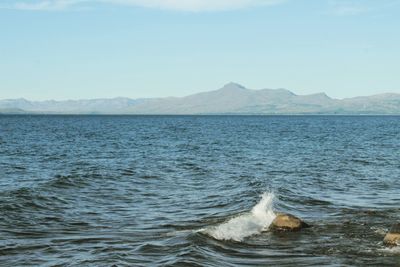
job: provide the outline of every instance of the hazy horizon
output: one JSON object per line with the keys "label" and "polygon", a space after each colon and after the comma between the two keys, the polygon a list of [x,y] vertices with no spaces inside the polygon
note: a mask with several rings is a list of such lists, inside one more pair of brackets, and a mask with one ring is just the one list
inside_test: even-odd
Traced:
{"label": "hazy horizon", "polygon": [[53,113],[76,114],[191,114],[400,114],[400,94],[387,94],[341,99],[330,98],[326,93],[321,93],[306,95],[299,95],[285,89],[273,89],[253,90],[236,83],[231,82],[216,90],[207,91],[183,97],[149,98],[134,99],[128,98],[109,98],[55,101],[31,101],[24,99],[18,99],[0,100],[0,113],[29,112],[49,114]]}
{"label": "hazy horizon", "polygon": [[364,97],[389,94],[400,94],[396,92],[383,92],[375,94],[367,95],[357,95],[341,98],[337,98],[331,96],[325,92],[321,91],[316,92],[312,92],[308,94],[302,94],[295,92],[297,91],[285,88],[271,88],[267,87],[259,88],[249,88],[242,84],[234,82],[229,82],[222,85],[217,88],[213,88],[201,91],[195,92],[191,94],[187,95],[178,95],[180,96],[172,95],[166,96],[144,97],[138,97],[134,98],[126,96],[120,95],[113,96],[109,97],[104,97],[96,98],[98,97],[86,98],[79,98],[57,99],[30,99],[25,97],[11,98],[0,98],[0,101],[8,100],[12,100],[23,99],[29,101],[35,102],[54,101],[60,102],[67,101],[95,100],[100,99],[114,99],[123,98],[135,100],[136,99],[143,99],[166,98],[183,98],[198,94],[211,92],[219,90],[226,86],[230,84],[236,84],[244,87],[244,89],[252,91],[271,90],[286,90],[298,96],[306,96],[311,95],[324,94],[332,99],[338,100],[342,100],[351,98]]}

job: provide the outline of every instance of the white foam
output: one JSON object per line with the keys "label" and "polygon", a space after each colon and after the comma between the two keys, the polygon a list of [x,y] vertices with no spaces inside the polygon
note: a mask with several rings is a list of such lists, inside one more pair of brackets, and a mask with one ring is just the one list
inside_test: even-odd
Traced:
{"label": "white foam", "polygon": [[267,229],[272,222],[276,216],[272,209],[272,207],[274,196],[272,193],[264,193],[261,200],[253,207],[251,211],[233,218],[226,222],[219,225],[207,228],[201,231],[207,234],[216,239],[221,240],[227,240],[242,241],[246,237],[261,233],[263,230]]}
{"label": "white foam", "polygon": [[379,250],[381,251],[388,254],[400,254],[400,247],[398,246],[393,247],[389,248],[389,247],[381,249]]}

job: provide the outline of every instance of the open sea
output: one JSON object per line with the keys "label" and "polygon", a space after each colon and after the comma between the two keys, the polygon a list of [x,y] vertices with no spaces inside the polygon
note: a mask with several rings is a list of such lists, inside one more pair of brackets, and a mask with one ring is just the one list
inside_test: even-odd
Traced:
{"label": "open sea", "polygon": [[[400,266],[400,248],[386,248],[382,243],[385,234],[393,223],[400,222],[400,116],[76,116],[2,115],[0,119],[0,266],[277,266]],[[299,232],[273,233],[266,230],[277,212],[287,212],[299,217],[312,226]]]}

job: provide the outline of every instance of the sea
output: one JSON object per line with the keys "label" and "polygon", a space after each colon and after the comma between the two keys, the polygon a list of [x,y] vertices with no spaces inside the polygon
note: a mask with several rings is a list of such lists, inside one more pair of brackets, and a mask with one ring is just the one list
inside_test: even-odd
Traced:
{"label": "sea", "polygon": [[[384,247],[382,240],[392,225],[400,222],[400,116],[111,116],[89,115],[1,115],[0,120],[0,266],[255,266],[400,266],[400,249]],[[296,215],[312,227],[295,232],[271,232],[268,227],[279,212]]]}

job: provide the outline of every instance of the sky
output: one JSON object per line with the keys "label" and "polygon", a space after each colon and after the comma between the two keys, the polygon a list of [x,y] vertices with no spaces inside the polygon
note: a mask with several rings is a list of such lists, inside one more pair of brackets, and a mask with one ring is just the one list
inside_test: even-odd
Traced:
{"label": "sky", "polygon": [[228,82],[235,82],[252,89],[273,88],[286,88],[299,95],[323,92],[334,98],[343,98],[389,92],[400,93],[400,0],[0,0],[0,99],[21,98],[32,100],[128,97],[133,98],[177,96],[184,96],[199,92],[218,89]]}

